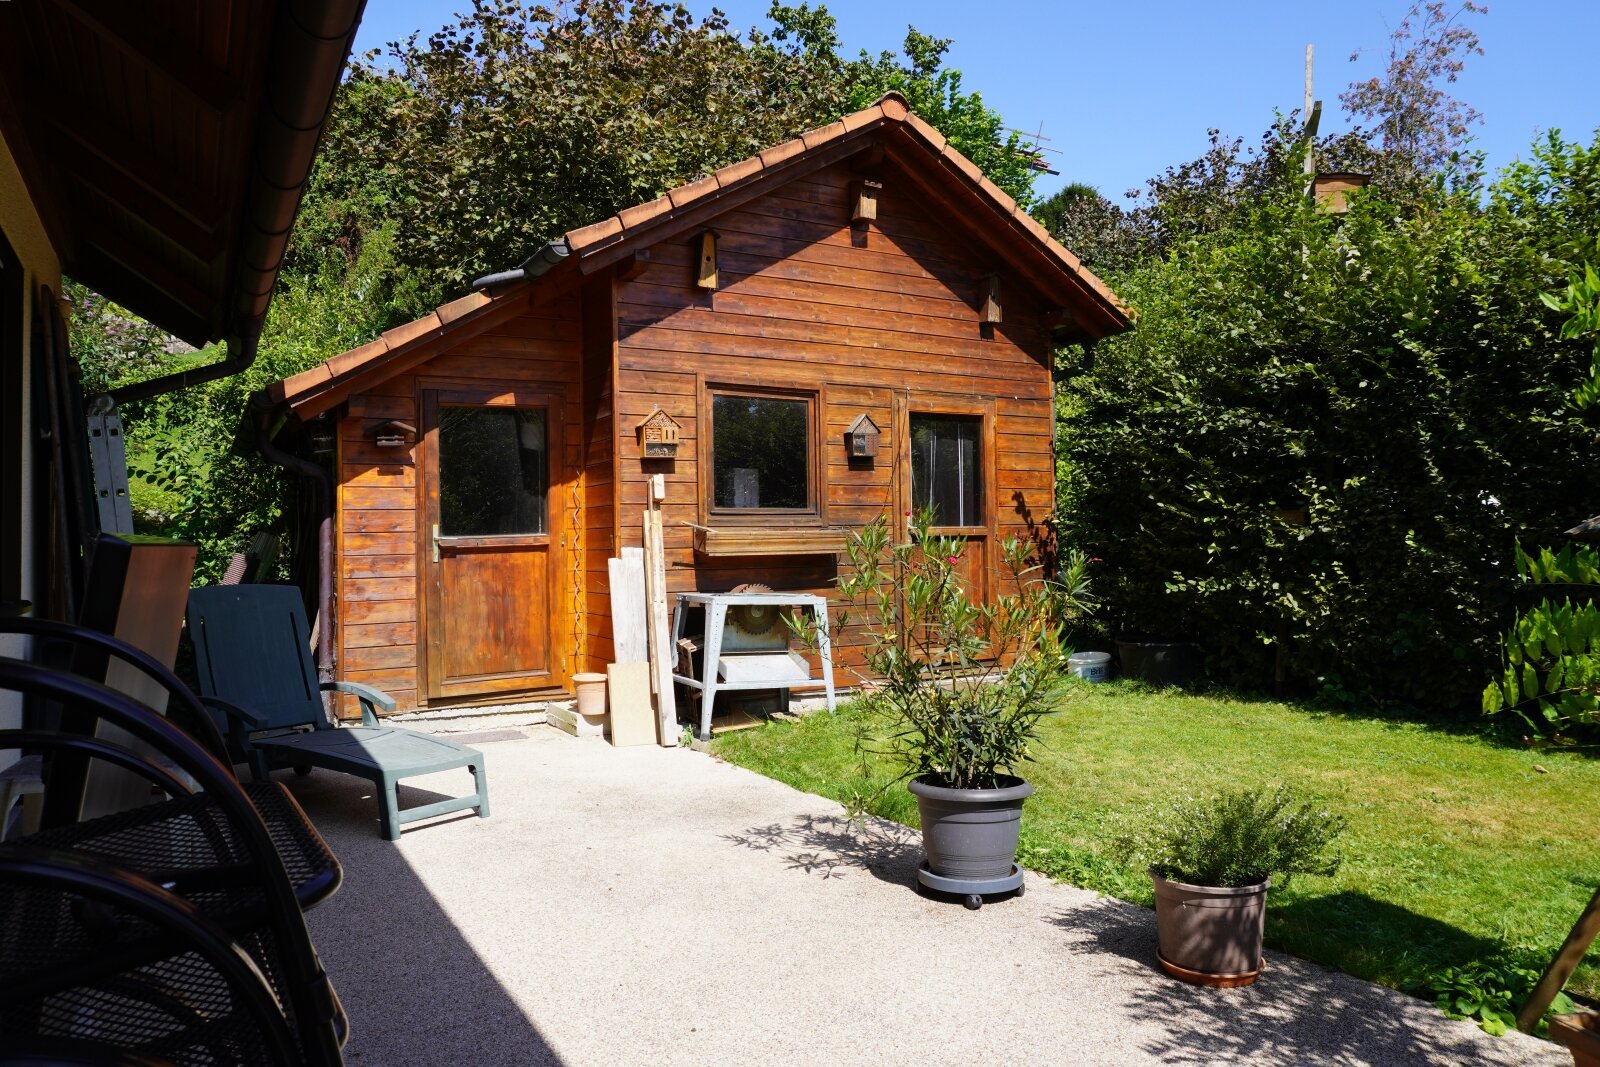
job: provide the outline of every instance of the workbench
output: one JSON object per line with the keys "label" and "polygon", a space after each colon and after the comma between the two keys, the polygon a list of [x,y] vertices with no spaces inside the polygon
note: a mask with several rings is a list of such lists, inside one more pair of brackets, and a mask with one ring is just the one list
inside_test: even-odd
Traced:
{"label": "workbench", "polygon": [[[709,740],[715,695],[720,691],[825,687],[828,711],[834,712],[836,702],[826,596],[796,593],[715,593],[685,592],[676,595],[672,641],[674,682],[701,691],[699,738]],[[726,660],[723,655],[723,635],[729,608],[744,605],[777,605],[811,610],[815,617],[822,678],[815,679],[805,658],[791,651],[742,653]],[[691,676],[692,666],[679,664],[678,642],[684,635],[685,617],[691,607],[702,607],[705,612],[705,645],[701,680]]]}

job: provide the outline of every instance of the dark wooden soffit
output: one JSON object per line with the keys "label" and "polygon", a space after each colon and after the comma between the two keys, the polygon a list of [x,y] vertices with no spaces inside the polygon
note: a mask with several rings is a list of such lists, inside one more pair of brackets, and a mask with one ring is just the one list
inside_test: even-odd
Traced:
{"label": "dark wooden soffit", "polygon": [[0,4],[0,133],[17,161],[32,200],[68,273],[193,345],[237,337],[264,314],[281,262],[282,249],[364,0],[22,0]]}

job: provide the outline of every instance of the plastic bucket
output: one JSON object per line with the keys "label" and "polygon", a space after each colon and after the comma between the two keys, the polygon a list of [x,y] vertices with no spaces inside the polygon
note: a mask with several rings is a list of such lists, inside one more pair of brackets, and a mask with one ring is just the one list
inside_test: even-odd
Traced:
{"label": "plastic bucket", "polygon": [[1081,652],[1072,654],[1068,659],[1068,671],[1074,676],[1092,683],[1101,683],[1109,680],[1111,669],[1111,657],[1109,653],[1101,652]]}

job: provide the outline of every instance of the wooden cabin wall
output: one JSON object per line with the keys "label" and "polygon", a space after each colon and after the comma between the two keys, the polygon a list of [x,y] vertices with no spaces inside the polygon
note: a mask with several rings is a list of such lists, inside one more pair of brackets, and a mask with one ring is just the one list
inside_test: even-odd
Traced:
{"label": "wooden cabin wall", "polygon": [[584,642],[580,659],[584,671],[601,672],[615,659],[610,610],[608,560],[616,554],[616,486],[613,475],[615,427],[612,415],[614,370],[616,352],[614,289],[609,271],[583,289],[582,302],[585,460],[584,465],[584,537],[585,609]]}
{"label": "wooden cabin wall", "polygon": [[[987,250],[959,236],[956,223],[940,219],[906,178],[884,172],[876,222],[850,225],[850,183],[859,176],[838,164],[720,216],[710,225],[717,236],[718,290],[695,287],[691,241],[667,242],[650,249],[648,267],[617,286],[618,345],[615,444],[620,497],[617,531],[622,544],[639,545],[648,473],[665,473],[668,490],[665,515],[670,590],[725,590],[748,580],[787,590],[831,592],[838,570],[833,556],[710,559],[693,553],[691,523],[707,523],[697,471],[704,442],[697,428],[707,382],[818,390],[824,520],[831,526],[857,526],[906,506],[895,436],[908,434],[904,413],[907,403],[965,411],[972,405],[992,405],[991,435],[984,441],[994,477],[983,487],[995,512],[995,534],[1027,537],[1053,508],[1052,402],[1048,336],[1040,324],[1043,311]],[[634,428],[657,404],[683,425],[677,458],[642,462]],[[885,431],[878,457],[871,464],[846,459],[844,429],[864,411]],[[978,320],[984,277],[1000,272],[1004,322],[988,327]]]}
{"label": "wooden cabin wall", "polygon": [[[553,505],[563,507],[567,585],[553,600],[574,618],[553,632],[583,634],[585,536],[579,515],[585,496],[583,457],[585,413],[581,369],[581,324],[577,297],[570,296],[503,322],[351,399],[339,424],[339,479],[336,491],[340,676],[379,687],[394,696],[403,712],[423,705],[418,601],[423,554],[429,546],[421,528],[422,507],[417,446],[379,449],[366,434],[379,424],[396,419],[419,427],[421,379],[444,380],[473,385],[499,382],[560,384],[566,388],[565,435],[567,479],[550,489]],[[579,645],[568,650],[568,674],[580,668]],[[354,701],[347,698],[342,714],[360,715]]]}

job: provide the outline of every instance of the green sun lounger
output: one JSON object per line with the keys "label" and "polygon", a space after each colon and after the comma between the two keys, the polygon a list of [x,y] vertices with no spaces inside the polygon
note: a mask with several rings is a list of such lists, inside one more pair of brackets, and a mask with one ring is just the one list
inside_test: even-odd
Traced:
{"label": "green sun lounger", "polygon": [[[490,816],[483,754],[476,750],[426,733],[379,725],[376,710],[393,711],[396,701],[378,689],[345,680],[319,684],[309,645],[309,630],[298,590],[291,586],[238,585],[197,588],[189,594],[187,620],[203,702],[212,710],[237,757],[248,761],[255,777],[264,779],[274,767],[323,768],[371,780],[379,791],[382,834],[388,840],[398,840],[402,824],[454,811],[476,809],[481,818]],[[402,779],[465,766],[475,776],[476,794],[402,809],[396,791]],[[320,692],[330,689],[357,696],[362,710],[362,726],[334,726],[325,715]]]}

